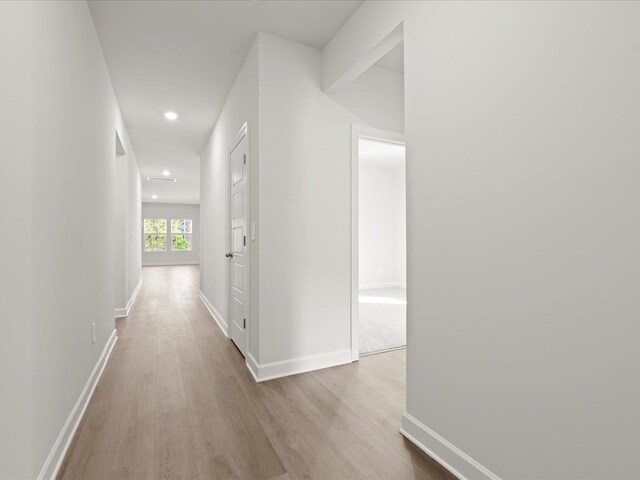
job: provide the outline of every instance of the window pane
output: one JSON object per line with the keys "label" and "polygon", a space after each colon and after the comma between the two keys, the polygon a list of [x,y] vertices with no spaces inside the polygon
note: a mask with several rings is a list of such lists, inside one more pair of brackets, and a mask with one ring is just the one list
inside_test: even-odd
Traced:
{"label": "window pane", "polygon": [[192,234],[192,219],[171,219],[171,232],[181,234]]}
{"label": "window pane", "polygon": [[166,219],[144,219],[144,233],[167,233],[167,228]]}
{"label": "window pane", "polygon": [[166,235],[145,235],[145,251],[166,251]]}
{"label": "window pane", "polygon": [[192,249],[192,235],[172,235],[172,250],[176,250],[187,251]]}

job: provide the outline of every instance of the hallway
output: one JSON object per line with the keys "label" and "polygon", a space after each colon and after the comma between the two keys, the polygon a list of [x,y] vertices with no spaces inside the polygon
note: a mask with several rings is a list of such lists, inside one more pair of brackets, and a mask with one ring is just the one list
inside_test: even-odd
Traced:
{"label": "hallway", "polygon": [[290,479],[305,478],[328,479],[448,479],[454,478],[398,433],[405,402],[405,350],[364,358],[358,363],[255,384],[237,349],[224,336],[198,298],[198,266],[144,268],[142,288],[130,317],[117,320],[118,339],[59,474],[59,479],[208,479],[229,478]]}

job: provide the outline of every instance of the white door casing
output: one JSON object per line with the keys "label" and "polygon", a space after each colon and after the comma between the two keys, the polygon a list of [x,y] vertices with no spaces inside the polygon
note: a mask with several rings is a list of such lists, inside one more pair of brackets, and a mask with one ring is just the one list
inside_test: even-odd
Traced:
{"label": "white door casing", "polygon": [[352,124],[351,129],[351,287],[351,348],[352,362],[360,359],[359,338],[359,215],[359,142],[360,138],[405,145],[405,137],[403,133],[395,132],[362,125]]}
{"label": "white door casing", "polygon": [[249,302],[248,286],[249,250],[247,238],[248,213],[248,162],[249,146],[246,123],[233,143],[229,154],[230,165],[230,251],[227,255],[230,259],[230,303],[229,308],[230,324],[230,337],[242,354],[246,357],[247,343],[247,333]]}

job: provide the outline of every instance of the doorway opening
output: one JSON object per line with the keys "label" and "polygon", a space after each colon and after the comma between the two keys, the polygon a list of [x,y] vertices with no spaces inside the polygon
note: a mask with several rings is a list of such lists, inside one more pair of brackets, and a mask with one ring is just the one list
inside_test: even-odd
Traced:
{"label": "doorway opening", "polygon": [[361,355],[383,352],[406,347],[406,196],[405,149],[404,134],[354,125],[352,133],[352,355],[354,361]]}

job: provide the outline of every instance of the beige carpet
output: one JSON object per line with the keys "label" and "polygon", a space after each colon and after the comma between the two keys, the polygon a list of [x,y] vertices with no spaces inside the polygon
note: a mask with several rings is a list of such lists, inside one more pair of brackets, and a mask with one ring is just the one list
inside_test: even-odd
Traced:
{"label": "beige carpet", "polygon": [[406,346],[406,288],[388,288],[360,290],[359,303],[359,345],[360,353],[364,354]]}

